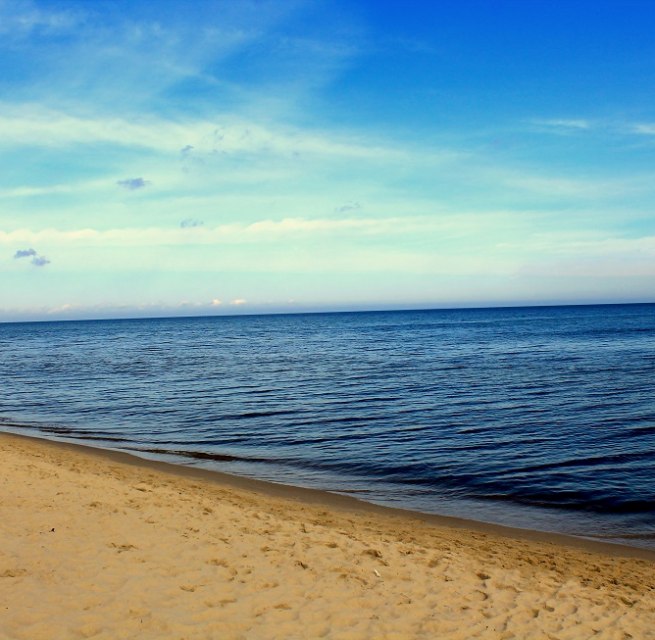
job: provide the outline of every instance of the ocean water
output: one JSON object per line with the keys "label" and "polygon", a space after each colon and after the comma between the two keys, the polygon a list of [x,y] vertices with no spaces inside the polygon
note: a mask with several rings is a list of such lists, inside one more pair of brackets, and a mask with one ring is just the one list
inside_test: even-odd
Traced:
{"label": "ocean water", "polygon": [[0,429],[130,451],[145,456],[286,483],[345,493],[376,503],[527,528],[560,532],[655,548],[655,304],[315,314],[0,324]]}

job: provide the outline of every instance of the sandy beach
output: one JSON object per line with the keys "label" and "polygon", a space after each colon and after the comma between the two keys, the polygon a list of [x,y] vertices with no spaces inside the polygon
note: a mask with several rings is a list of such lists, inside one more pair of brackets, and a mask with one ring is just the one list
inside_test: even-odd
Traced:
{"label": "sandy beach", "polygon": [[0,433],[0,637],[35,640],[41,638],[342,638],[416,638],[655,639],[655,562],[651,553],[539,534],[532,535],[367,506],[353,500],[140,460],[130,456]]}

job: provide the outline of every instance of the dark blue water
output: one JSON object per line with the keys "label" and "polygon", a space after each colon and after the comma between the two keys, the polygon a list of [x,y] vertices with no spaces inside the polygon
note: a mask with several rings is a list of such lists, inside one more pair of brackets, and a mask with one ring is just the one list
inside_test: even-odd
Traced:
{"label": "dark blue water", "polygon": [[519,526],[615,540],[655,548],[655,305],[604,306],[425,311],[0,324],[0,429],[94,442],[107,447],[139,451],[145,455],[267,479],[349,493],[374,502]]}

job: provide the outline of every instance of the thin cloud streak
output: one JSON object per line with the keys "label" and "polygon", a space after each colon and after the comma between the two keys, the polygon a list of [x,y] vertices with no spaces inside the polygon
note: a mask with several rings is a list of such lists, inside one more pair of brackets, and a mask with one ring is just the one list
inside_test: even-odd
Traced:
{"label": "thin cloud streak", "polygon": [[538,126],[543,127],[546,129],[563,130],[588,130],[592,128],[594,123],[589,120],[580,118],[578,119],[567,119],[532,119],[530,122]]}
{"label": "thin cloud streak", "polygon": [[526,121],[529,125],[537,128],[540,132],[556,134],[570,134],[587,132],[595,134],[603,134],[614,137],[621,136],[629,137],[643,135],[649,136],[655,135],[655,123],[649,122],[632,122],[617,118],[594,119],[590,118],[560,118],[545,119],[534,118]]}
{"label": "thin cloud streak", "polygon": [[643,123],[639,124],[632,125],[631,129],[633,133],[641,135],[645,135],[650,136],[655,135],[655,123]]}

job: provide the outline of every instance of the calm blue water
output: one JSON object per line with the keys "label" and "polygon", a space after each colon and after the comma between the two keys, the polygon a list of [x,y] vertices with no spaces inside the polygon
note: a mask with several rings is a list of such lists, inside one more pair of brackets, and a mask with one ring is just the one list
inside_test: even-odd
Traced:
{"label": "calm blue water", "polygon": [[373,502],[518,526],[612,539],[655,549],[655,305],[606,306],[392,312],[8,324],[0,325],[0,429],[95,442],[100,446],[139,451],[144,455],[266,479],[348,493]]}

